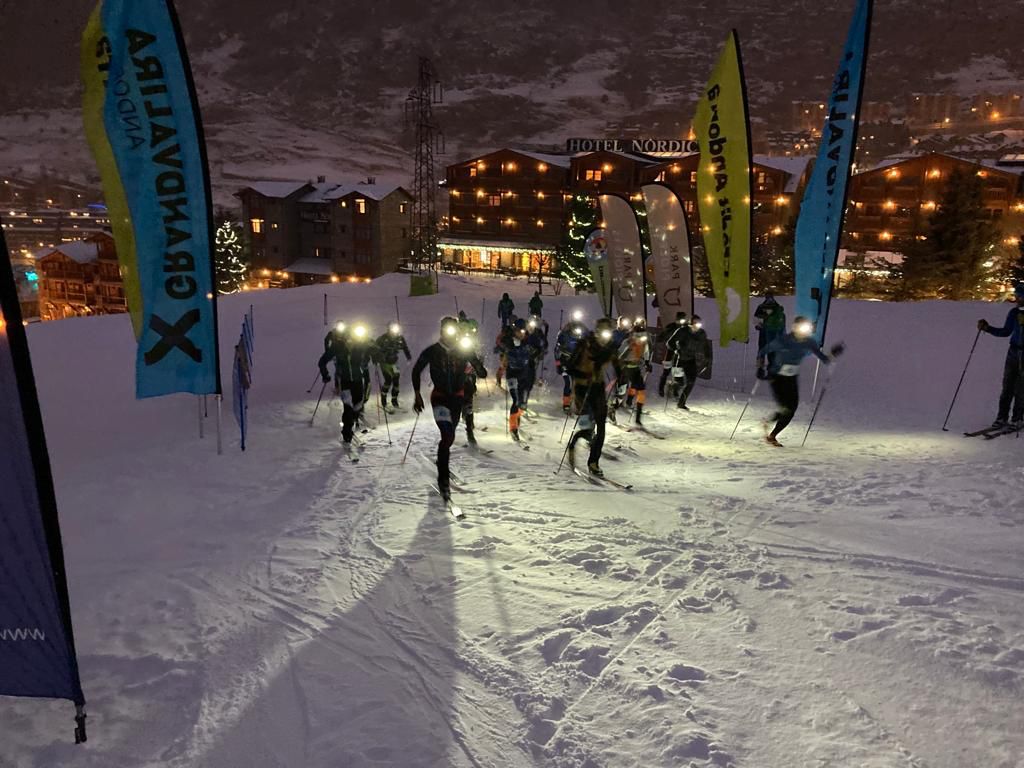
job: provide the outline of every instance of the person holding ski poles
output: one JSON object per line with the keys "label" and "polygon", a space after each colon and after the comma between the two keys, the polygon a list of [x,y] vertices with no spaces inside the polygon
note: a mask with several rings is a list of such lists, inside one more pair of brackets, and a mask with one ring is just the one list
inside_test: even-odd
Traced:
{"label": "person holding ski poles", "polygon": [[769,344],[784,333],[786,322],[784,309],[775,299],[773,293],[766,291],[764,300],[755,310],[754,316],[759,321],[755,326],[759,336],[758,340],[757,377],[762,380],[768,377],[768,362],[766,357],[762,352]]}
{"label": "person holding ski poles", "polygon": [[978,330],[1000,338],[1009,337],[1009,345],[1005,359],[1001,391],[998,403],[997,417],[992,426],[993,429],[1010,428],[1020,430],[1024,425],[1024,347],[1024,284],[1017,284],[1014,289],[1015,306],[1009,310],[1003,327],[992,327],[984,318],[977,322]]}
{"label": "person holding ski poles", "polygon": [[575,445],[581,438],[589,441],[588,471],[597,477],[604,476],[599,464],[604,443],[608,405],[605,380],[605,372],[608,367],[612,367],[617,381],[621,373],[621,365],[618,355],[618,347],[613,342],[614,322],[609,318],[602,318],[597,321],[594,331],[585,335],[567,365],[573,378],[575,407],[580,416],[577,424],[578,428],[570,438],[567,450],[570,466],[575,467]]}
{"label": "person holding ski poles", "polygon": [[399,352],[403,353],[407,361],[411,361],[411,353],[398,323],[392,323],[387,332],[381,335],[376,341],[376,346],[379,354],[378,363],[382,378],[380,396],[382,408],[387,409],[387,396],[389,389],[391,394],[391,404],[394,409],[399,407],[398,397],[400,384],[400,372],[398,368],[398,358]]}
{"label": "person holding ski poles", "polygon": [[626,404],[630,405],[635,402],[635,423],[642,427],[642,415],[646,397],[646,377],[652,371],[650,338],[643,318],[637,318],[634,322],[632,330],[620,346],[618,356],[622,367],[627,388]]}
{"label": "person holding ski poles", "polygon": [[659,397],[665,397],[665,389],[670,375],[673,364],[673,352],[668,343],[675,332],[686,319],[687,315],[686,311],[678,311],[674,320],[658,333],[656,340],[659,346],[664,346],[665,351],[662,365],[663,369],[659,379],[658,390]]}
{"label": "person holding ski poles", "polygon": [[513,314],[515,306],[508,293],[504,292],[497,309],[501,324],[502,329],[507,327],[513,322]]}
{"label": "person holding ski poles", "polygon": [[470,445],[476,447],[474,412],[474,401],[477,390],[477,372],[472,361],[473,358],[480,359],[479,350],[478,325],[476,321],[467,317],[463,310],[458,319],[460,337],[459,344],[461,350],[470,352],[466,359],[465,368],[466,380],[464,390],[463,414],[467,440]]}
{"label": "person holding ski poles", "polygon": [[[668,341],[668,346],[672,355],[671,370],[679,393],[677,403],[679,409],[688,410],[687,401],[694,388],[697,378],[710,363],[713,354],[711,342],[708,338],[700,317],[694,314],[690,322],[682,321]],[[677,371],[683,375],[677,375]]]}
{"label": "person holding ski poles", "polygon": [[[556,371],[563,379],[562,407],[565,412],[569,411],[572,401],[572,377],[568,368],[569,361],[582,339],[588,332],[586,327],[574,312],[572,318],[561,330],[556,338],[554,353]],[[583,317],[580,312],[579,317]]]}
{"label": "person holding ski poles", "polygon": [[799,368],[804,358],[813,354],[827,366],[845,350],[841,343],[833,346],[830,355],[823,352],[813,336],[815,324],[803,316],[797,316],[794,320],[791,332],[782,335],[768,344],[764,351],[770,361],[768,375],[777,405],[776,412],[762,422],[766,432],[765,441],[776,447],[783,447],[776,437],[792,422],[799,403]]}
{"label": "person holding ski poles", "polygon": [[336,332],[331,335],[328,348],[319,359],[318,366],[324,383],[332,381],[326,365],[333,360],[335,369],[335,390],[341,398],[344,408],[342,422],[342,436],[346,452],[351,452],[351,444],[356,421],[362,411],[369,392],[366,385],[365,372],[376,352],[367,326],[361,323],[357,323],[340,333]]}
{"label": "person holding ski poles", "polygon": [[533,363],[533,348],[529,342],[525,320],[519,319],[503,338],[501,345],[501,354],[506,363],[505,375],[507,390],[511,399],[511,404],[508,417],[508,424],[511,437],[518,442],[521,438],[519,432],[521,414],[525,406],[523,398],[527,396],[531,377],[530,367]]}
{"label": "person holding ski poles", "polygon": [[456,430],[465,402],[466,372],[468,362],[480,378],[486,379],[487,373],[477,354],[472,350],[472,340],[465,336],[460,337],[458,321],[451,317],[443,317],[440,327],[440,340],[423,350],[416,361],[411,374],[414,393],[414,409],[418,415],[426,408],[420,391],[422,372],[428,367],[433,387],[429,397],[435,422],[440,434],[436,457],[438,489],[445,501],[450,500],[450,474],[449,470],[450,448],[454,441]]}

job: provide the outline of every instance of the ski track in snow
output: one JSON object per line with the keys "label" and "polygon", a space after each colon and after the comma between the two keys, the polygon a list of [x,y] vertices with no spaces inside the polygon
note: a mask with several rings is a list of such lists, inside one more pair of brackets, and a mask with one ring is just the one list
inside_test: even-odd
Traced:
{"label": "ski track in snow", "polygon": [[[155,467],[144,450],[122,449],[120,472],[98,478],[105,457],[75,451],[57,428],[55,456],[83,678],[90,705],[90,743],[82,749],[66,745],[66,706],[0,701],[0,766],[156,766],[187,767],[402,766],[605,768],[624,766],[746,767],[1019,768],[1024,677],[1024,515],[1015,504],[1022,476],[1015,442],[974,442],[915,429],[880,434],[837,404],[801,450],[806,411],[783,436],[786,450],[764,448],[756,420],[770,405],[759,395],[733,441],[728,439],[749,383],[697,388],[687,414],[652,395],[644,420],[666,440],[609,426],[606,443],[621,459],[602,463],[610,477],[636,485],[630,494],[590,484],[557,465],[563,453],[560,385],[535,389],[536,418],[522,424],[532,450],[520,451],[504,433],[504,394],[483,387],[477,401],[478,439],[492,456],[466,449],[461,426],[451,460],[468,490],[454,495],[468,519],[454,522],[430,487],[436,432],[428,413],[420,418],[405,465],[400,462],[415,421],[408,410],[390,416],[391,446],[371,404],[364,457],[354,466],[339,453],[337,401],[324,403],[312,429],[307,426],[311,407],[282,372],[280,399],[254,403],[250,452],[217,462],[202,454]],[[260,360],[290,342],[316,356],[318,313],[295,314],[299,292],[274,293],[278,324],[257,323],[256,389],[276,375]],[[416,350],[431,338],[438,309],[411,319]],[[450,281],[464,299],[494,295],[494,285]],[[174,495],[179,477],[193,477],[191,496]],[[195,447],[184,430],[174,441]],[[728,355],[715,365],[730,375]]]}

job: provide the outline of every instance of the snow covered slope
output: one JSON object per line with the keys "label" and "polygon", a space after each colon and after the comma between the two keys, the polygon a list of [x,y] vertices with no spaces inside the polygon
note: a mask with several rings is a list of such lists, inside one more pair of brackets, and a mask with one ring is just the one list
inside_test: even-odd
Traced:
{"label": "snow covered slope", "polygon": [[[848,342],[806,446],[798,447],[812,404],[806,401],[778,451],[761,443],[758,420],[771,406],[759,392],[733,442],[727,439],[751,385],[752,349],[740,345],[717,351],[715,381],[697,387],[689,414],[666,410],[652,393],[648,423],[664,440],[609,426],[605,472],[636,487],[631,494],[592,486],[562,469],[560,381],[536,393],[537,420],[523,422],[531,450],[523,452],[504,436],[502,391],[484,388],[476,406],[486,457],[466,450],[461,430],[452,459],[469,490],[458,496],[468,519],[454,523],[427,488],[437,430],[421,416],[404,466],[400,461],[416,420],[404,410],[373,429],[358,467],[340,457],[336,401],[309,426],[315,393],[307,395],[323,336],[323,288],[232,295],[222,301],[223,344],[233,343],[243,311],[254,302],[257,343],[249,451],[240,454],[229,416],[225,456],[198,437],[195,399],[132,400],[133,339],[126,316],[34,325],[29,330],[58,487],[74,619],[90,719],[90,742],[72,746],[70,704],[0,700],[0,767],[79,767],[557,766],[944,767],[1015,768],[1024,749],[1020,697],[1024,671],[1024,515],[1019,506],[1023,441],[966,439],[959,432],[991,420],[1005,342],[985,337],[979,343],[948,433],[939,430],[980,317],[1000,321],[1008,307],[950,303],[890,304],[837,301],[828,337]],[[461,308],[485,318],[484,341],[496,333],[496,299],[507,289],[522,306],[533,289],[520,281],[444,279],[440,296],[407,299],[404,278],[392,275],[369,284],[328,286],[330,317],[369,320],[381,329],[394,317],[395,297],[414,352],[435,338],[438,317]],[[561,308],[597,309],[593,297],[545,297],[553,333]],[[710,301],[699,306],[714,331]],[[412,403],[407,377],[401,400]]]}

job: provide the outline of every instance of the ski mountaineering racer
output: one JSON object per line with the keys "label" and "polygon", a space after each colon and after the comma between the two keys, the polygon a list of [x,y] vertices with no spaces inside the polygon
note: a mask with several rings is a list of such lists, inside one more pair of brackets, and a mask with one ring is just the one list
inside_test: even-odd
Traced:
{"label": "ski mountaineering racer", "polygon": [[983,319],[978,321],[978,329],[995,337],[1009,337],[1009,345],[1005,359],[1001,391],[998,403],[997,416],[992,429],[1011,428],[1016,431],[1024,425],[1024,382],[1024,329],[1024,284],[1018,284],[1014,290],[1016,306],[1010,309],[1002,327],[994,327]]}
{"label": "ski mountaineering racer", "polygon": [[436,457],[438,489],[445,501],[450,501],[450,475],[449,468],[450,450],[465,401],[467,362],[479,377],[485,379],[487,375],[482,362],[473,349],[472,340],[466,336],[460,336],[458,320],[446,316],[440,323],[440,340],[424,349],[420,354],[411,373],[413,387],[415,394],[414,409],[418,414],[426,407],[420,391],[422,372],[428,367],[433,387],[429,397],[435,422],[440,434]]}
{"label": "ski mountaineering racer", "polygon": [[400,351],[404,354],[407,362],[411,360],[411,353],[398,323],[392,323],[386,332],[376,339],[376,345],[378,352],[378,364],[382,378],[380,397],[382,408],[387,408],[387,395],[390,389],[391,397],[391,404],[394,409],[399,407],[398,397],[400,385],[400,372],[398,366],[398,356]]}
{"label": "ski mountaineering racer", "polygon": [[688,411],[687,402],[701,373],[709,366],[713,355],[712,346],[699,316],[695,314],[689,322],[682,321],[667,342],[672,358],[671,370],[678,392],[677,408]]}
{"label": "ski mountaineering racer", "polygon": [[346,451],[350,451],[355,424],[369,394],[366,377],[369,365],[377,352],[371,338],[369,329],[365,324],[357,323],[340,330],[336,328],[325,340],[326,350],[317,363],[324,383],[332,381],[326,365],[333,360],[335,369],[335,390],[343,402],[342,436]]}
{"label": "ski mountaineering racer", "polygon": [[[765,439],[771,446],[782,447],[776,438],[793,419],[799,403],[799,368],[804,358],[812,354],[824,363],[829,364],[842,353],[844,348],[842,344],[833,345],[830,355],[825,354],[813,337],[814,325],[811,321],[798,315],[794,320],[791,332],[778,337],[768,344],[764,351],[770,361],[768,375],[778,408],[775,413],[763,422],[767,433]],[[773,421],[775,426],[768,431]]]}
{"label": "ski mountaineering racer", "polygon": [[561,330],[556,338],[554,353],[556,371],[563,378],[562,408],[566,413],[570,409],[572,401],[572,377],[568,369],[568,363],[579,344],[588,331],[582,320],[582,312],[577,310],[572,313],[571,318]]}
{"label": "ski mountaineering racer", "polygon": [[575,469],[575,446],[581,438],[590,441],[588,464],[589,472],[598,477],[604,477],[599,464],[603,447],[608,409],[605,380],[605,370],[612,366],[616,381],[622,372],[618,354],[618,348],[613,341],[613,322],[608,318],[602,318],[596,322],[594,331],[584,336],[568,363],[569,372],[573,376],[575,407],[580,416],[577,424],[578,428],[570,438],[568,452],[570,465]]}

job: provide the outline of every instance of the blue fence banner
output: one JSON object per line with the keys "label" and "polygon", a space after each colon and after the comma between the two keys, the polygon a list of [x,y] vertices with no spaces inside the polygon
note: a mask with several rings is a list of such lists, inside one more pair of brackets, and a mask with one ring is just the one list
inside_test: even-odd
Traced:
{"label": "blue fence banner", "polygon": [[10,258],[0,229],[0,677],[0,695],[70,699],[78,706],[76,742],[85,741],[84,701],[75,648],[56,499],[28,345]]}
{"label": "blue fence banner", "polygon": [[178,21],[171,0],[100,0],[83,34],[82,73],[85,89],[83,108],[87,137],[99,168],[104,192],[110,203],[112,227],[125,279],[126,296],[138,341],[136,368],[136,396],[142,398],[179,392],[221,394],[218,359],[216,289],[212,206],[205,143],[194,85]]}
{"label": "blue fence banner", "polygon": [[816,339],[821,343],[824,339],[848,193],[848,185],[856,146],[860,107],[868,52],[873,0],[857,0],[840,65],[834,80],[820,146],[814,168],[805,190],[797,222],[795,238],[795,275],[796,313],[816,322]]}

